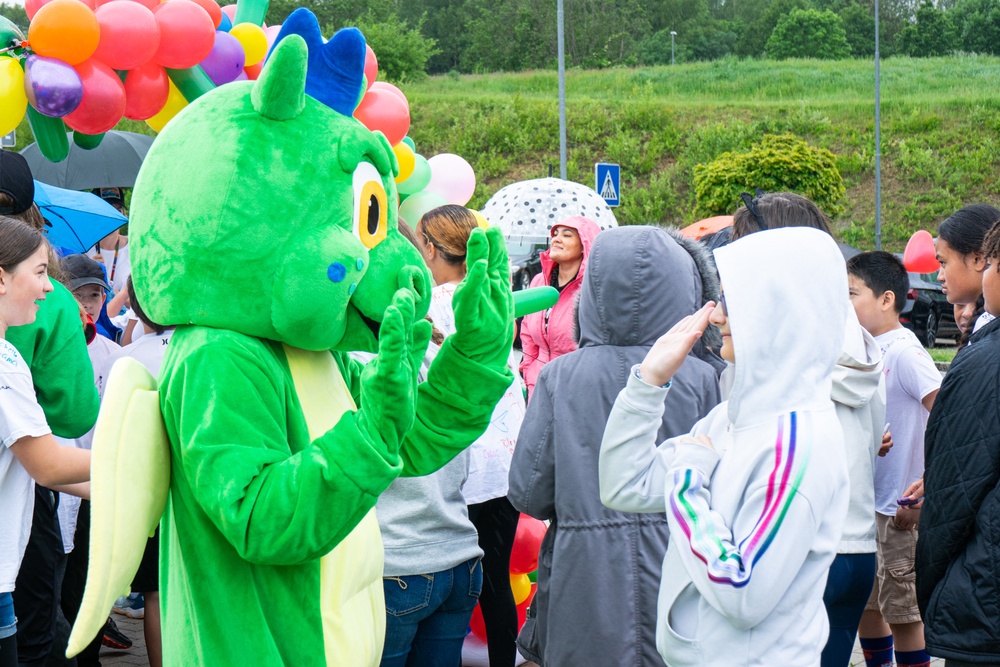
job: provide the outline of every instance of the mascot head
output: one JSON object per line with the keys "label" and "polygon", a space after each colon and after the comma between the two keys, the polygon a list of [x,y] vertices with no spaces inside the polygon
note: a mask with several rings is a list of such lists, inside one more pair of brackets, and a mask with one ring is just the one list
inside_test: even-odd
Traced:
{"label": "mascot head", "polygon": [[429,307],[430,277],[417,250],[397,231],[396,158],[386,139],[344,113],[360,99],[365,51],[364,39],[356,29],[344,29],[325,45],[292,33],[277,43],[258,81],[228,84],[197,99],[174,118],[154,142],[141,169],[132,199],[131,236],[133,280],[138,299],[152,320],[164,325],[193,324],[228,329],[310,350],[342,349],[375,351],[381,319],[397,288],[413,289],[419,318]]}

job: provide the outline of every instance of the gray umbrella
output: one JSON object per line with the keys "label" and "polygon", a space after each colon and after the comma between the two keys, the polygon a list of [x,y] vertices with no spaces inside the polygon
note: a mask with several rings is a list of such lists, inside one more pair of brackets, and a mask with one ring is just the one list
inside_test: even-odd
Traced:
{"label": "gray umbrella", "polygon": [[70,135],[70,151],[67,159],[53,164],[42,155],[35,143],[20,151],[29,164],[34,178],[44,183],[71,190],[82,190],[104,187],[132,187],[144,158],[154,138],[137,133],[116,131],[108,131],[98,147],[88,150],[75,145]]}

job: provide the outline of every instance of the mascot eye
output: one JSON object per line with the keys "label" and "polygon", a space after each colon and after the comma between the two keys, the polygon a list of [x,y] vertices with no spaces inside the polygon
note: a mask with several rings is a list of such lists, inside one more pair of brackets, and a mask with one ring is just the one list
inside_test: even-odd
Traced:
{"label": "mascot eye", "polygon": [[380,173],[371,163],[360,162],[353,175],[354,199],[354,210],[353,229],[355,234],[367,248],[372,249],[385,239],[387,234],[388,218],[387,197]]}

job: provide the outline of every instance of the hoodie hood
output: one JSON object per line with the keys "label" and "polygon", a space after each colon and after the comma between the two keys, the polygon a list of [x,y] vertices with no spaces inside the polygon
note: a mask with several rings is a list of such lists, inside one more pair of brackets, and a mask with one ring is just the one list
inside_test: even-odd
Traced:
{"label": "hoodie hood", "polygon": [[833,385],[831,397],[834,401],[851,408],[859,408],[869,403],[878,390],[882,374],[882,357],[880,348],[873,336],[860,325],[853,307],[847,309],[843,349],[833,373]]}
{"label": "hoodie hood", "polygon": [[830,403],[833,371],[843,349],[845,323],[848,308],[846,267],[840,250],[829,234],[810,228],[784,228],[752,234],[714,252],[726,301],[735,355],[735,375],[728,405],[729,420],[736,428],[753,425],[790,411],[822,408]]}
{"label": "hoodie hood", "polygon": [[[601,229],[599,225],[591,219],[579,216],[574,216],[565,219],[554,225],[550,231],[550,240],[557,227],[567,227],[573,229],[578,233],[583,247],[582,260],[577,276],[577,280],[583,277],[593,243]],[[550,257],[550,250],[547,249],[540,254],[541,272],[544,278],[544,284],[547,285],[553,268],[556,264]]]}
{"label": "hoodie hood", "polygon": [[629,226],[604,231],[596,241],[590,256],[590,269],[584,277],[578,308],[580,345],[649,346],[678,321],[698,309],[706,299],[713,298],[717,290],[717,283],[704,288],[702,275],[690,253],[678,244],[667,231],[657,227]]}

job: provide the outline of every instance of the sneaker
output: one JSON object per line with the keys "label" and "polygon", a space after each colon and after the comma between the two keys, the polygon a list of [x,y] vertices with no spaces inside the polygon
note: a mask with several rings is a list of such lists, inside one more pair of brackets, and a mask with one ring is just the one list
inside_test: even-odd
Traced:
{"label": "sneaker", "polygon": [[102,641],[103,646],[114,649],[124,650],[131,648],[133,644],[132,640],[119,630],[113,619],[109,616],[104,627]]}
{"label": "sneaker", "polygon": [[142,593],[133,593],[128,596],[118,598],[112,610],[116,613],[135,619],[144,619],[144,599]]}

